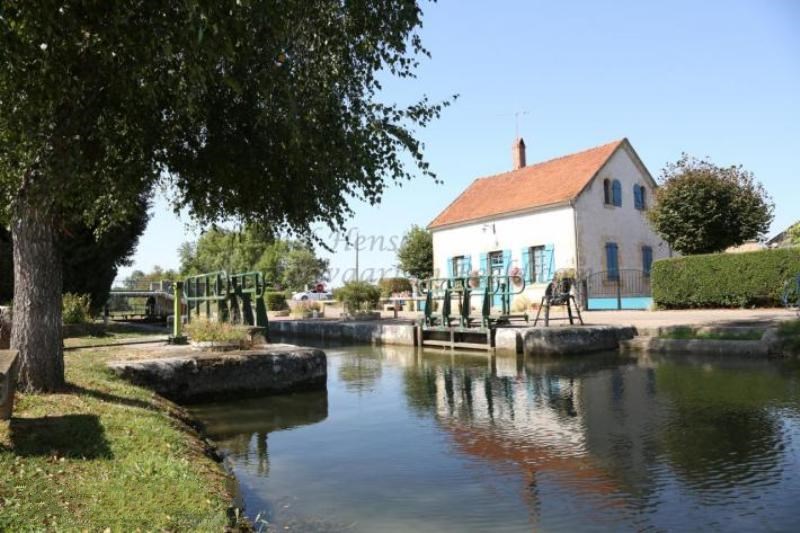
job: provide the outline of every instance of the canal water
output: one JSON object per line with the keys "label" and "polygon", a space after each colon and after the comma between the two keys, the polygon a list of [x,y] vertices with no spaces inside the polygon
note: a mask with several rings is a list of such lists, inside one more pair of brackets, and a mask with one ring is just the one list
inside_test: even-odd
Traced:
{"label": "canal water", "polygon": [[238,481],[246,513],[260,529],[271,531],[342,531],[351,532],[652,530],[793,531],[800,529],[800,372],[797,363],[688,357],[639,360],[614,354],[548,359],[426,352],[403,348],[326,346],[329,370],[327,390],[200,406],[192,409],[224,451]]}

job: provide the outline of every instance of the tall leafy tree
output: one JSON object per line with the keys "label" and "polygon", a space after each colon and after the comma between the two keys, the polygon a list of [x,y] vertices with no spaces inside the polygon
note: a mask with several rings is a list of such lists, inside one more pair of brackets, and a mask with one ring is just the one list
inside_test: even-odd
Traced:
{"label": "tall leafy tree", "polygon": [[147,287],[151,283],[163,281],[175,281],[180,279],[180,274],[176,271],[172,269],[165,269],[156,264],[151,271],[147,273],[141,270],[133,270],[130,275],[122,281],[122,287],[129,289],[136,289],[141,290]]}
{"label": "tall leafy tree", "polygon": [[786,234],[785,241],[787,245],[792,246],[800,246],[800,222],[797,222],[791,226],[787,229]]}
{"label": "tall leafy tree", "polygon": [[660,178],[660,185],[655,194],[655,202],[648,214],[652,226],[672,248],[684,254],[712,253],[756,239],[762,239],[773,219],[774,204],[761,184],[755,179],[753,174],[740,166],[720,167],[704,159],[697,159],[684,154],[680,160],[665,167]]}
{"label": "tall leafy tree", "polygon": [[99,313],[107,302],[110,289],[120,266],[130,266],[130,259],[149,220],[148,210],[149,202],[147,197],[143,195],[140,199],[140,209],[130,211],[130,219],[117,222],[101,231],[80,223],[72,231],[65,231],[60,241],[60,251],[63,267],[63,293],[88,294],[90,298],[90,312]]}
{"label": "tall leafy tree", "polygon": [[415,225],[414,224],[404,236],[397,254],[400,269],[409,275],[418,279],[426,278],[431,276],[433,272],[433,252],[432,235],[428,230]]}
{"label": "tall leafy tree", "polygon": [[266,250],[271,247],[275,240],[271,233],[262,230],[254,225],[246,225],[240,230],[231,230],[217,227],[213,227],[201,235],[195,243],[183,243],[178,251],[181,262],[181,272],[185,274],[195,274],[223,270],[230,272],[242,272],[252,270]]}
{"label": "tall leafy tree", "polygon": [[[116,223],[98,234],[97,227],[90,227],[79,221],[66,228],[62,228],[59,250],[62,262],[63,293],[88,294],[90,298],[90,312],[99,313],[106,303],[110,289],[120,267],[130,265],[130,258],[148,221],[148,197],[141,197],[141,210],[131,212],[131,218]],[[13,297],[14,276],[12,242],[10,232],[0,226],[0,302],[10,301]]]}
{"label": "tall leafy tree", "polygon": [[246,225],[241,231],[218,228],[213,228],[207,231],[194,243],[184,243],[179,250],[182,274],[193,274],[223,270],[230,272],[258,271],[264,273],[268,282],[286,288],[299,290],[310,284],[323,279],[328,267],[328,262],[317,257],[312,248],[303,242],[276,239],[269,233],[253,225]]}
{"label": "tall leafy tree", "polygon": [[295,290],[301,290],[310,285],[323,280],[328,269],[328,261],[317,257],[309,247],[301,245],[299,246],[295,245],[287,254],[281,278],[283,287]]}
{"label": "tall leafy tree", "polygon": [[424,99],[406,107],[380,101],[378,74],[413,77],[419,56],[427,54],[418,36],[422,12],[416,0],[359,0],[344,2],[310,2],[303,0],[170,0],[98,2],[4,0],[0,6],[0,190],[14,239],[15,282],[13,343],[21,352],[20,384],[25,390],[53,390],[63,387],[64,376],[60,334],[62,275],[58,266],[61,229],[77,218],[101,229],[139,209],[137,198],[160,182],[171,189],[177,209],[184,207],[203,225],[224,219],[256,220],[266,225],[307,235],[315,222],[340,228],[351,212],[346,201],[353,196],[377,204],[388,183],[430,173],[414,131],[439,115],[441,107]]}

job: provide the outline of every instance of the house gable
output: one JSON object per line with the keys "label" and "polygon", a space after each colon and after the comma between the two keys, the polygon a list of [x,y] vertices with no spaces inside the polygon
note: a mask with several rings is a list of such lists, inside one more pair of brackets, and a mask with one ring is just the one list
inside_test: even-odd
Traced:
{"label": "house gable", "polygon": [[522,213],[550,206],[568,203],[576,198],[618,148],[628,142],[624,139],[586,150],[490,177],[477,179],[427,226],[430,230],[516,213]]}

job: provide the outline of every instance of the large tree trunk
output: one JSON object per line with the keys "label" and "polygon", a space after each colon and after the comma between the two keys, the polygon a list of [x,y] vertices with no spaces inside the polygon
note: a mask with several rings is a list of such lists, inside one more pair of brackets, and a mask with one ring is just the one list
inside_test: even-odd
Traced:
{"label": "large tree trunk", "polygon": [[19,376],[19,387],[26,391],[55,391],[63,388],[65,381],[61,330],[62,314],[62,271],[54,224],[41,208],[24,197],[17,199],[13,210],[12,227],[15,284],[13,306],[12,346],[19,350],[21,361]]}

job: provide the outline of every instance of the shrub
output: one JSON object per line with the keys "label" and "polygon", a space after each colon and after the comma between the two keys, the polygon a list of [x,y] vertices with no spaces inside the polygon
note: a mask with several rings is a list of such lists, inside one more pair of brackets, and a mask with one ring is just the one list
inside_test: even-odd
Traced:
{"label": "shrub", "polygon": [[239,328],[229,323],[212,320],[202,319],[196,319],[186,325],[185,331],[192,340],[198,342],[220,342],[237,341],[242,342],[247,338],[248,332],[243,328]]}
{"label": "shrub", "polygon": [[83,324],[91,322],[90,308],[91,304],[91,297],[87,294],[64,293],[62,297],[62,322],[65,324]]}
{"label": "shrub", "polygon": [[378,282],[378,287],[380,288],[381,296],[385,298],[390,298],[393,294],[406,292],[411,293],[412,289],[412,284],[408,278],[398,277],[392,277],[390,278],[381,278]]}
{"label": "shrub", "polygon": [[674,308],[769,306],[781,306],[781,297],[786,281],[800,273],[800,250],[789,248],[732,254],[714,254],[690,256],[656,261],[653,265],[651,277],[654,302],[661,307]]}
{"label": "shrub", "polygon": [[265,303],[268,310],[273,311],[278,311],[283,310],[288,308],[287,299],[287,294],[283,292],[265,292]]}
{"label": "shrub", "polygon": [[323,308],[319,302],[311,301],[301,301],[293,305],[291,309],[291,316],[301,318],[306,317],[310,313],[314,311],[321,312]]}
{"label": "shrub", "polygon": [[373,309],[377,306],[381,295],[381,291],[378,287],[367,282],[359,281],[352,281],[346,283],[343,287],[339,288],[334,291],[334,295],[335,299],[343,303],[345,310],[351,313],[358,311],[365,311]]}

